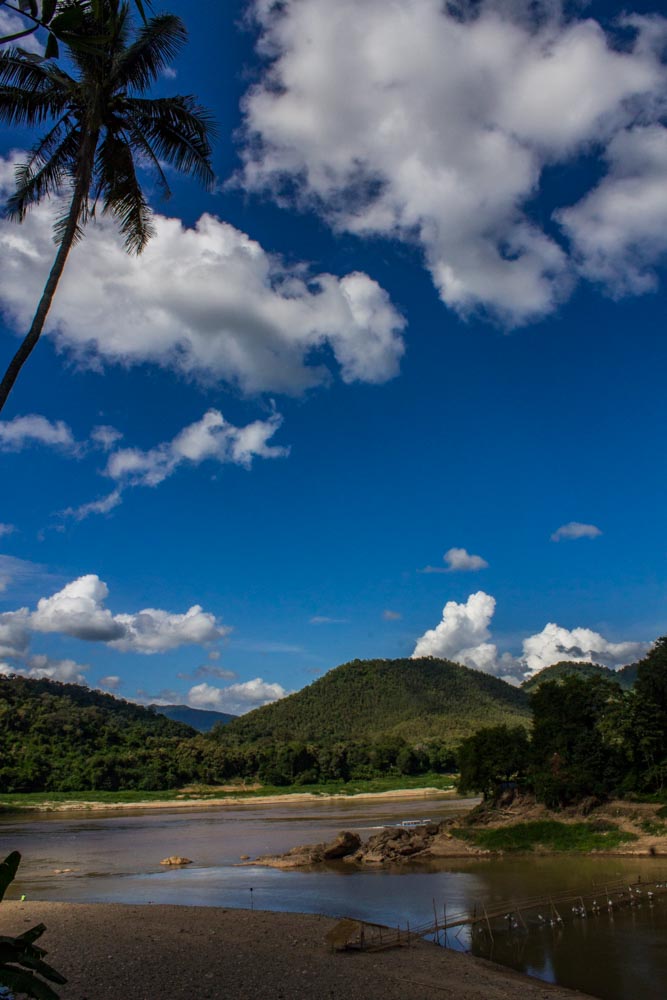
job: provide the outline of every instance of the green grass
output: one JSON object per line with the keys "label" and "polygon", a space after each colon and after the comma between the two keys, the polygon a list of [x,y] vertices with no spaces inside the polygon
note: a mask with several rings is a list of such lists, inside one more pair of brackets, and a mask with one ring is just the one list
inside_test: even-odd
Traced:
{"label": "green grass", "polygon": [[614,824],[595,821],[588,823],[567,823],[546,820],[520,823],[509,827],[479,830],[467,828],[453,831],[454,835],[485,849],[499,851],[520,851],[529,852],[539,847],[558,852],[588,852],[596,850],[612,850],[623,844],[637,839],[635,835],[621,831]]}
{"label": "green grass", "polygon": [[96,791],[0,794],[0,812],[13,812],[32,809],[49,804],[79,803],[84,807],[88,804],[103,803],[110,804],[137,803],[159,801],[187,801],[193,799],[223,800],[232,797],[251,799],[265,796],[308,793],[324,796],[334,794],[350,795],[407,789],[436,788],[443,790],[453,789],[456,783],[455,776],[432,773],[418,776],[399,776],[393,775],[357,781],[302,785],[276,786],[267,785],[254,789],[248,789],[239,784],[238,789],[223,791],[207,786],[190,786],[186,793],[178,789],[158,791],[118,791],[114,792]]}

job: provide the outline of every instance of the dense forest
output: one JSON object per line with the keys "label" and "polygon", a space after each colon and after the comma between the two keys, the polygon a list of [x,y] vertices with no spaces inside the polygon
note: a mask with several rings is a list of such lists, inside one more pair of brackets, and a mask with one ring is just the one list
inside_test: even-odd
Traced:
{"label": "dense forest", "polygon": [[[436,659],[354,661],[335,669],[300,692],[204,733],[141,706],[77,685],[19,677],[0,677],[0,792],[119,790],[168,790],[192,783],[219,784],[234,780],[255,780],[272,785],[317,783],[461,770],[463,788],[493,795],[507,782],[529,789],[548,804],[564,804],[587,795],[603,796],[634,791],[659,791],[667,784],[667,639],[660,639],[646,658],[625,672],[614,673],[593,664],[557,664],[545,670],[527,692],[467,667]],[[638,677],[632,690],[625,686],[632,676]]]}
{"label": "dense forest", "polygon": [[529,721],[528,699],[523,691],[487,674],[441,659],[422,659],[356,660],[339,666],[299,692],[240,717],[225,728],[224,739],[246,743],[269,737],[278,740],[329,741],[401,738],[413,744],[434,738],[453,745],[483,724],[515,724]]}
{"label": "dense forest", "polygon": [[552,672],[529,695],[534,724],[529,735],[523,727],[484,727],[463,741],[458,754],[462,789],[482,791],[487,797],[495,797],[510,785],[534,793],[537,799],[552,807],[564,806],[591,797],[602,800],[631,793],[663,793],[667,788],[667,637],[659,638],[647,656],[632,667],[636,680],[631,691],[618,682],[615,673],[608,677],[586,664],[580,671],[548,669]]}
{"label": "dense forest", "polygon": [[615,671],[595,663],[584,661],[561,661],[544,668],[534,675],[525,680],[521,686],[523,691],[532,693],[545,682],[564,679],[564,677],[575,675],[581,678],[590,678],[595,676],[608,681],[612,681],[625,690],[631,690],[637,678],[638,663],[630,664]]}

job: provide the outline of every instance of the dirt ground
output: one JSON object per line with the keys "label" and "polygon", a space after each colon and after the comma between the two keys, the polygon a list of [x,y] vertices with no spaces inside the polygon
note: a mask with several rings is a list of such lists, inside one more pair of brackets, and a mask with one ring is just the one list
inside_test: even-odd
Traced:
{"label": "dirt ground", "polygon": [[584,1000],[587,995],[539,982],[495,964],[421,942],[412,946],[375,953],[359,952],[332,953],[324,938],[336,922],[330,918],[309,915],[240,910],[172,906],[20,902],[5,900],[0,907],[0,934],[15,935],[42,921],[49,928],[39,943],[48,950],[47,961],[68,978],[68,985],[57,988],[62,1000],[293,1000],[433,1000]]}

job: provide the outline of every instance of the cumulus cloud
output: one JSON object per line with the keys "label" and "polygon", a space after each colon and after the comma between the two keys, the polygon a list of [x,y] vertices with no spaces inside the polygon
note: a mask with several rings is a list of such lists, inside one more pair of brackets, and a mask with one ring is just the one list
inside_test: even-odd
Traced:
{"label": "cumulus cloud", "polygon": [[577,661],[592,661],[614,669],[638,659],[646,653],[650,644],[643,642],[612,643],[598,633],[586,628],[566,629],[550,622],[542,631],[523,640],[521,656],[516,657],[507,652],[501,654],[492,639],[490,627],[497,603],[492,596],[481,591],[471,595],[465,603],[449,602],[445,605],[441,622],[418,639],[412,658],[431,656],[448,659],[516,683],[545,667],[562,660]]}
{"label": "cumulus cloud", "polygon": [[551,535],[551,541],[557,542],[563,540],[571,540],[583,538],[596,538],[602,534],[601,530],[595,525],[576,522],[569,522],[561,526]]}
{"label": "cumulus cloud", "polygon": [[19,416],[9,421],[0,421],[0,451],[16,452],[22,450],[26,447],[37,444],[62,450],[67,453],[76,454],[80,447],[74,438],[71,430],[67,424],[60,420],[52,422],[40,415],[32,414],[24,416]]}
{"label": "cumulus cloud", "polygon": [[16,674],[22,676],[37,678],[46,678],[66,683],[86,684],[84,673],[89,669],[88,665],[82,665],[71,659],[53,659],[44,654],[36,654],[27,658],[22,665],[11,665],[7,663],[0,663],[0,674],[5,675]]}
{"label": "cumulus cloud", "polygon": [[[155,235],[140,259],[127,255],[112,220],[101,217],[87,226],[85,241],[72,250],[45,327],[60,348],[67,348],[81,364],[157,364],[211,384],[229,383],[248,393],[268,391],[297,394],[330,380],[334,371],[346,382],[381,383],[397,375],[404,346],[401,334],[405,322],[392,305],[386,292],[366,274],[312,274],[304,264],[288,265],[234,227],[208,214],[201,217],[194,228],[187,228],[177,219],[154,215]],[[57,198],[34,208],[20,227],[6,219],[0,220],[0,249],[4,263],[0,276],[0,300],[6,316],[22,331],[30,319],[53,258],[52,223],[65,203]],[[21,156],[16,154],[0,163],[0,197],[14,188],[13,165]],[[116,322],[121,311],[124,323]]]}
{"label": "cumulus cloud", "polygon": [[289,693],[278,683],[269,683],[258,677],[249,681],[230,685],[224,688],[215,687],[206,683],[202,683],[191,688],[188,694],[188,703],[191,707],[211,709],[237,715],[242,714],[285,697]]}
{"label": "cumulus cloud", "polygon": [[51,596],[39,600],[36,609],[25,621],[32,631],[67,635],[81,640],[103,642],[118,650],[151,654],[166,651],[190,644],[203,644],[220,639],[231,630],[218,623],[214,615],[205,611],[197,604],[182,614],[173,614],[160,609],[148,608],[135,613],[114,615],[103,605],[109,595],[108,586],[94,574],[88,574],[73,581]]}
{"label": "cumulus cloud", "polygon": [[522,660],[528,672],[533,673],[549,665],[562,660],[571,661],[591,661],[613,669],[637,660],[647,653],[650,644],[643,642],[626,642],[616,643],[610,642],[597,632],[584,628],[565,629],[553,623],[548,623],[542,631],[524,640]]}
{"label": "cumulus cloud", "polygon": [[30,644],[29,619],[29,612],[26,607],[15,611],[0,613],[0,657],[23,657],[27,652]]}
{"label": "cumulus cloud", "polygon": [[653,291],[657,285],[656,264],[663,260],[667,251],[667,191],[664,181],[667,174],[667,129],[658,125],[633,127],[614,136],[607,149],[608,172],[599,185],[576,205],[558,212],[557,218],[570,239],[582,274],[591,280],[602,283],[613,298]]}
{"label": "cumulus cloud", "polygon": [[433,629],[429,630],[418,640],[412,658],[431,656],[455,660],[466,665],[493,673],[497,672],[494,668],[498,657],[497,649],[495,645],[486,641],[490,638],[489,625],[494,615],[496,603],[494,598],[482,591],[469,596],[465,604],[449,601],[444,608],[441,622]]}
{"label": "cumulus cloud", "polygon": [[[280,200],[318,209],[334,227],[365,236],[378,235],[418,243],[442,300],[461,314],[480,308],[513,325],[550,313],[569,292],[576,272],[568,253],[529,211],[546,166],[573,162],[584,152],[609,143],[640,118],[653,125],[664,108],[666,69],[661,59],[667,22],[662,18],[628,18],[619,26],[624,44],[592,18],[568,18],[560,3],[502,2],[445,4],[438,0],[364,0],[287,0],[281,4],[254,0],[251,6],[260,30],[259,50],[268,59],[264,75],[248,92],[244,102],[246,141],[242,181],[249,190],[269,191]],[[594,223],[598,216],[581,205],[579,226],[575,216],[560,217],[576,238],[585,231],[587,213]],[[639,225],[636,231],[647,259],[655,252]]]}

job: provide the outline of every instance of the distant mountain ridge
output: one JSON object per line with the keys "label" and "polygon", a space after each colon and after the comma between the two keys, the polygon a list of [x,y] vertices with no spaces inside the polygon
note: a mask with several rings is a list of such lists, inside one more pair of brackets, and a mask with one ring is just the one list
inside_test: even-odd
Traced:
{"label": "distant mountain ridge", "polygon": [[224,741],[252,742],[266,738],[320,743],[350,740],[370,741],[390,737],[401,737],[411,743],[431,739],[442,739],[453,745],[483,725],[530,725],[530,711],[526,692],[488,674],[445,660],[428,657],[415,659],[355,660],[333,669],[307,687],[278,701],[257,709],[231,722],[220,735]]}
{"label": "distant mountain ridge", "polygon": [[196,709],[186,705],[150,705],[150,709],[175,721],[187,725],[200,732],[208,732],[217,724],[225,725],[239,717],[232,714],[224,713],[213,710]]}

